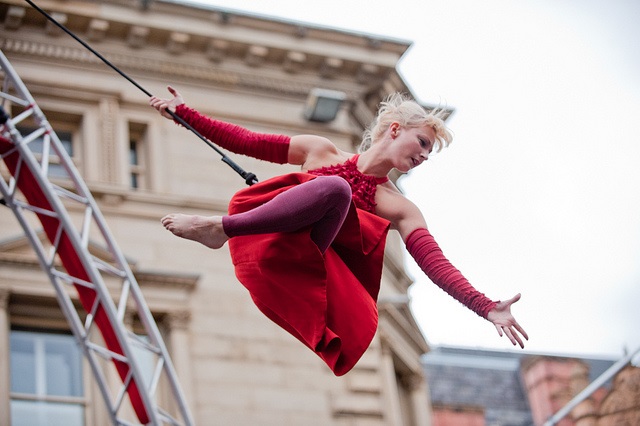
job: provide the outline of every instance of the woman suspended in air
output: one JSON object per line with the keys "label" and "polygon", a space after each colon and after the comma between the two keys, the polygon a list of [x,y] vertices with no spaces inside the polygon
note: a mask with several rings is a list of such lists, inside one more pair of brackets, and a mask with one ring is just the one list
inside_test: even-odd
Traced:
{"label": "woman suspended in air", "polygon": [[369,346],[377,329],[378,317],[376,302],[380,285],[386,236],[389,229],[398,231],[409,252],[431,281],[480,316],[494,324],[500,336],[505,335],[515,345],[523,347],[527,334],[511,314],[511,305],[520,299],[520,293],[506,301],[493,301],[475,289],[445,257],[430,233],[421,211],[390,182],[387,176],[394,169],[404,173],[426,161],[433,150],[437,151],[450,144],[452,137],[438,111],[428,112],[416,102],[400,94],[394,94],[381,103],[376,119],[366,131],[358,154],[340,150],[327,138],[314,135],[287,136],[257,133],[241,127],[209,118],[186,106],[181,95],[170,86],[171,99],[151,98],[149,104],[170,120],[169,109],[214,143],[233,152],[276,163],[299,165],[302,171],[282,175],[241,190],[234,195],[225,216],[166,215],[161,222],[174,235],[201,243],[214,250],[228,242],[237,277],[248,290],[257,307],[268,317],[301,341],[323,359],[336,375],[343,375],[353,367]]}

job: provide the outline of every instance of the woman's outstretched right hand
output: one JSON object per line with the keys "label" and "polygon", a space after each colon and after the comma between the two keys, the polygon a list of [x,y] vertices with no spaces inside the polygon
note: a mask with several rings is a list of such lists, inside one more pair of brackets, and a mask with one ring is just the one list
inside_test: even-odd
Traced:
{"label": "woman's outstretched right hand", "polygon": [[175,112],[178,105],[184,104],[184,100],[180,93],[170,86],[168,86],[168,91],[173,95],[173,99],[164,99],[152,96],[149,101],[149,105],[159,111],[162,116],[169,119],[173,119],[172,115],[168,111]]}

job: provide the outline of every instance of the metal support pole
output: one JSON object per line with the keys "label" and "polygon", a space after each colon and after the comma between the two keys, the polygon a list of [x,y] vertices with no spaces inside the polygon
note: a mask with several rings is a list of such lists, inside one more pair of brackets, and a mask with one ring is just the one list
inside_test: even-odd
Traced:
{"label": "metal support pole", "polygon": [[640,353],[640,346],[639,348],[618,361],[614,364],[595,380],[573,398],[561,409],[544,423],[544,426],[553,426],[555,425],[566,416],[578,405],[586,399],[623,368],[629,364],[636,354]]}

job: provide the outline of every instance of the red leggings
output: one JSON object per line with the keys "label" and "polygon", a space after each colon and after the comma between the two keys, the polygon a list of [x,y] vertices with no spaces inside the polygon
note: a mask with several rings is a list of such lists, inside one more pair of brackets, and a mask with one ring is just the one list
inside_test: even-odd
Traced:
{"label": "red leggings", "polygon": [[337,176],[319,176],[314,179],[301,184],[278,195],[266,203],[252,210],[242,213],[222,217],[224,231],[228,237],[280,232],[294,232],[308,226],[312,226],[311,237],[322,253],[330,246],[345,220],[351,201],[351,189],[347,181]]}

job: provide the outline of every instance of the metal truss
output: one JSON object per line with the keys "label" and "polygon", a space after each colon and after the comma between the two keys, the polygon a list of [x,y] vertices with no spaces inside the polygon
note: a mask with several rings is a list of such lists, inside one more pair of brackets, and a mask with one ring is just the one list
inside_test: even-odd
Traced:
{"label": "metal truss", "polygon": [[[53,129],[4,54],[0,50],[2,119],[0,125],[0,157],[6,165],[0,184],[3,203],[12,210],[36,253],[42,268],[54,286],[59,304],[81,349],[91,368],[114,425],[192,425],[192,420],[166,347],[133,273],[113,237],[93,197]],[[145,332],[137,334],[124,326],[125,314],[137,316]],[[65,169],[64,187],[51,182],[48,176],[51,166]],[[97,257],[90,252],[90,238],[106,248],[108,256]],[[38,221],[49,241],[41,241]],[[170,390],[159,395],[159,383]],[[23,122],[36,123],[36,128],[21,126]],[[11,111],[20,111],[12,118]],[[39,151],[34,153],[35,140]],[[17,129],[29,129],[23,134]]]}

